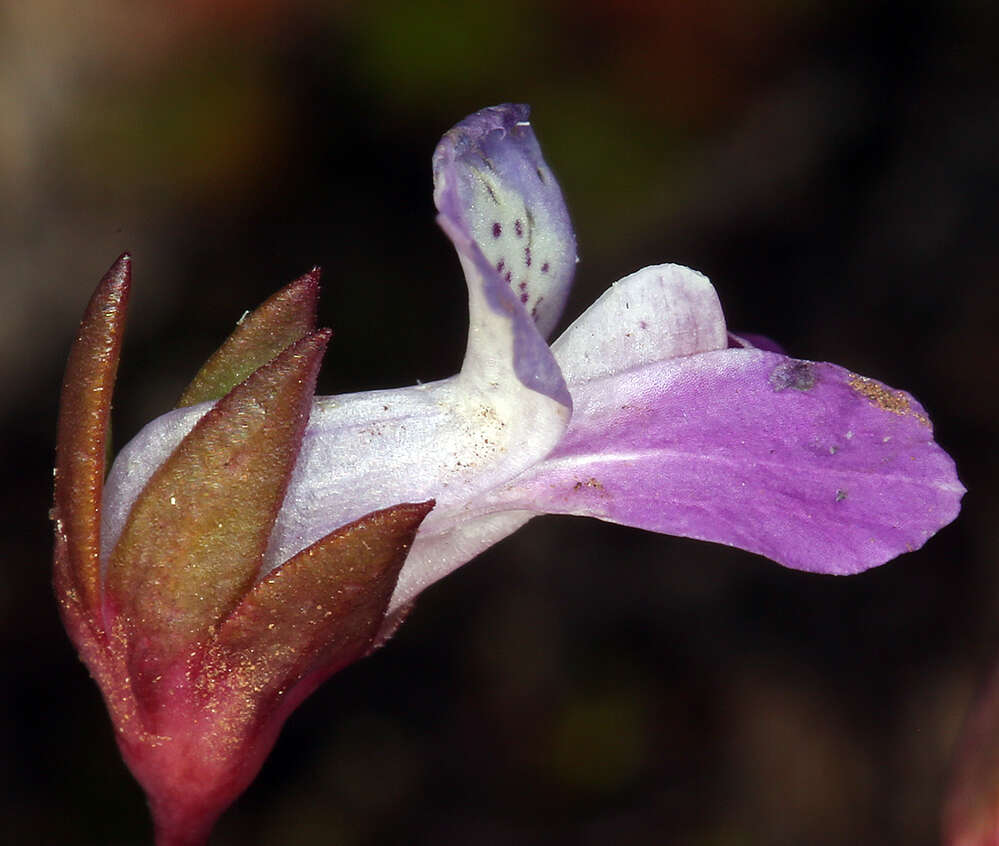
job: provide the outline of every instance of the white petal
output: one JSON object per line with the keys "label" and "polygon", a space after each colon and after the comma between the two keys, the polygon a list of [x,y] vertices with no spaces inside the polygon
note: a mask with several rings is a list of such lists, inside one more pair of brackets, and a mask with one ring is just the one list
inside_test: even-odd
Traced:
{"label": "white petal", "polygon": [[485,551],[489,547],[511,534],[536,515],[527,511],[502,510],[496,513],[486,513],[477,517],[464,516],[458,521],[442,519],[432,520],[434,511],[421,526],[402,571],[389,606],[389,614],[413,599],[427,587]]}
{"label": "white petal", "polygon": [[167,458],[214,403],[204,403],[174,410],[147,424],[118,454],[106,479],[102,503],[101,542],[101,559],[105,564],[124,527],[136,499],[154,472]]}
{"label": "white petal", "polygon": [[616,282],[568,328],[553,345],[552,349],[569,385],[636,368],[652,362],[728,347],[726,327],[718,297],[708,279],[700,273],[679,265],[663,264],[644,268]]}
{"label": "white petal", "polygon": [[[437,505],[421,526],[422,535],[445,534],[464,519],[465,506],[478,495],[511,478],[543,458],[558,441],[567,423],[568,409],[531,391],[541,402],[521,407],[500,389],[470,390],[466,381],[457,377],[425,386],[317,399],[298,460],[265,560],[265,572],[334,529],[375,510],[399,503],[436,499]],[[457,552],[446,554],[437,549],[431,573],[422,573],[420,560],[411,556],[404,571],[406,581],[424,586],[467,560]]]}

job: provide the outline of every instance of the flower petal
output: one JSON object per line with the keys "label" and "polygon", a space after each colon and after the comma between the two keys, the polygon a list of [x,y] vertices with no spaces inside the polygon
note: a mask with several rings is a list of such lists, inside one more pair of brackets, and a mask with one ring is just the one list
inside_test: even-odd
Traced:
{"label": "flower petal", "polygon": [[435,202],[440,212],[438,221],[456,247],[469,285],[470,332],[463,371],[479,381],[489,381],[497,356],[507,359],[511,342],[514,371],[523,384],[568,405],[569,401],[562,378],[543,339],[557,323],[569,290],[576,262],[575,241],[560,188],[546,165],[528,120],[528,107],[510,104],[481,110],[453,128],[441,140],[434,155]]}
{"label": "flower petal", "polygon": [[830,364],[803,362],[765,351],[732,349],[702,354],[574,385],[575,413],[565,439],[544,463],[497,493],[488,506],[591,516],[661,532],[720,542],[756,552],[796,569],[837,574],[855,573],[918,547],[956,516],[963,491],[952,460],[932,439],[932,429],[923,409],[908,395]]}
{"label": "flower petal", "polygon": [[[417,387],[318,400],[262,568],[265,573],[340,526],[395,503],[435,499],[438,505],[420,530],[448,537],[465,503],[541,460],[558,442],[567,427],[571,400],[558,366],[520,296],[527,292],[528,305],[544,328],[554,324],[566,296],[575,263],[575,245],[561,193],[543,161],[527,119],[527,107],[505,106],[479,112],[446,134],[435,154],[435,196],[442,226],[454,243],[468,280],[471,321],[468,348],[461,374],[449,380]],[[113,468],[105,510],[108,540],[112,539],[144,481],[204,412],[204,408],[169,414],[148,425],[122,453]],[[465,560],[458,552],[434,556],[435,566],[422,575],[409,571],[405,583],[424,585]],[[505,258],[512,269],[518,256],[517,294],[495,265],[505,257],[496,252],[517,248]]]}
{"label": "flower petal", "polygon": [[[558,443],[568,423],[568,408],[526,388],[509,395],[504,386],[479,391],[459,377],[423,386],[317,399],[284,505],[278,519],[264,564],[265,572],[339,526],[394,503],[436,500],[436,506],[421,527],[421,534],[448,530],[459,518],[468,501],[509,480],[542,459]],[[403,574],[412,570],[408,561]]]}
{"label": "flower petal", "polygon": [[724,318],[715,289],[704,275],[679,265],[665,264],[644,268],[616,282],[567,329],[553,345],[555,356],[570,387],[579,382],[625,371],[652,362],[725,348],[728,342]]}
{"label": "flower petal", "polygon": [[404,607],[429,586],[514,532],[537,514],[530,511],[503,511],[476,516],[467,513],[446,520],[424,521],[401,572],[388,608],[389,615]]}
{"label": "flower petal", "polygon": [[738,333],[729,332],[729,342],[728,346],[732,348],[751,349],[759,349],[782,354],[786,354],[786,350],[777,342],[772,339],[765,336],[753,333],[746,333],[742,332]]}

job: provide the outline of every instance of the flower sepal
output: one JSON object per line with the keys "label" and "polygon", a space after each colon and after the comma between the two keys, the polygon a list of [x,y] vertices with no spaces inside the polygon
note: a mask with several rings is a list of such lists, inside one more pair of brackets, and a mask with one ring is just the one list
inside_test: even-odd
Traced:
{"label": "flower sepal", "polygon": [[330,332],[313,330],[317,276],[314,272],[284,289],[246,319],[195,379],[181,403],[219,398],[153,473],[133,504],[113,549],[100,552],[106,434],[130,283],[130,261],[123,255],[103,279],[88,308],[70,356],[61,407],[53,516],[56,527],[55,585],[68,631],[105,696],[122,755],[148,795],[160,845],[202,844],[218,816],[253,779],[291,711],[328,676],[365,654],[372,647],[415,533],[434,502],[390,506],[341,526],[261,577],[261,563],[308,424],[317,373]]}
{"label": "flower sepal", "polygon": [[416,529],[433,504],[403,504],[372,514],[340,529],[282,565],[252,587],[218,627],[161,668],[163,672],[138,684],[125,673],[131,644],[124,635],[126,624],[115,628],[110,649],[112,694],[120,688],[118,711],[109,703],[122,756],[147,793],[160,844],[203,844],[218,817],[253,780],[291,712],[328,677],[366,654],[373,644]]}
{"label": "flower sepal", "polygon": [[231,334],[202,367],[188,386],[177,403],[177,407],[185,407],[208,401],[219,400],[237,385],[288,347],[315,331],[320,275],[319,267],[284,287],[255,309],[244,314]]}

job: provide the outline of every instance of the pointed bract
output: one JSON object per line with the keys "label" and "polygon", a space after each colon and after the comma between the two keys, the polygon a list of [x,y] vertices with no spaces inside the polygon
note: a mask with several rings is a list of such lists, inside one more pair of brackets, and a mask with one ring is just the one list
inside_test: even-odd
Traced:
{"label": "pointed bract", "polygon": [[315,330],[320,270],[316,268],[284,287],[240,320],[233,332],[198,372],[179,400],[178,407],[185,407],[207,401],[218,400],[260,367],[266,364],[289,346]]}
{"label": "pointed bract", "polygon": [[367,653],[380,627],[400,571],[420,523],[433,507],[433,501],[420,504],[405,504],[370,514],[333,532],[275,569],[252,589],[222,625],[208,658],[246,669],[240,680],[264,699],[279,694],[307,676],[325,677]]}
{"label": "pointed bract", "polygon": [[90,301],[69,356],[61,395],[54,476],[54,519],[56,547],[55,578],[61,603],[77,603],[77,611],[99,628],[100,536],[100,510],[105,476],[106,446],[113,388],[118,367],[131,281],[131,259],[124,253],[105,274]]}

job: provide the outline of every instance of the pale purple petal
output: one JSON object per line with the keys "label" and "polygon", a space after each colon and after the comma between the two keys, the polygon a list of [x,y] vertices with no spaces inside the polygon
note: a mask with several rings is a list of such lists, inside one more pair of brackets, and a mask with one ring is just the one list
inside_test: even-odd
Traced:
{"label": "pale purple petal", "polygon": [[666,264],[644,268],[616,282],[567,329],[553,345],[553,351],[571,390],[576,383],[614,373],[618,373],[652,362],[725,348],[728,343],[724,317],[714,288],[704,275],[679,265]]}
{"label": "pale purple petal", "polygon": [[439,223],[456,247],[468,282],[470,299],[470,332],[463,371],[488,370],[497,350],[512,343],[514,372],[523,384],[569,405],[568,394],[544,338],[558,320],[570,287],[576,261],[575,242],[560,189],[544,161],[529,123],[527,106],[507,105],[483,110],[461,122],[444,136],[434,154],[435,202],[440,212]]}
{"label": "pale purple petal", "polygon": [[963,490],[950,457],[933,442],[931,426],[922,407],[908,395],[830,364],[803,362],[764,351],[735,349],[701,354],[572,386],[575,408],[569,432],[547,460],[491,497],[487,507],[587,515],[662,532],[720,542],[759,553],[793,568],[833,574],[855,573],[918,547],[956,516]]}
{"label": "pale purple petal", "polygon": [[496,543],[513,533],[537,514],[527,511],[501,511],[479,515],[467,513],[442,519],[421,526],[401,572],[389,606],[389,613],[411,601],[427,587],[474,558]]}

